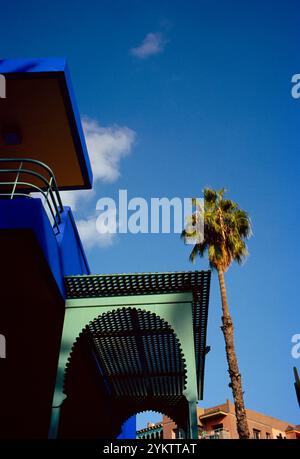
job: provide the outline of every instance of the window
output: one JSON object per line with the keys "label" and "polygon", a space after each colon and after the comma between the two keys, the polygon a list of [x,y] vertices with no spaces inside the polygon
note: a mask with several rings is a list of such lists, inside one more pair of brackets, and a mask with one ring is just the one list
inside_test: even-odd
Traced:
{"label": "window", "polygon": [[175,432],[175,438],[178,439],[183,439],[185,438],[185,434],[183,430],[184,429],[176,429]]}
{"label": "window", "polygon": [[212,428],[215,432],[215,430],[219,430],[223,429],[223,425],[221,422],[220,424],[212,425]]}
{"label": "window", "polygon": [[213,425],[212,424],[213,433],[214,431],[213,436],[213,438],[219,439],[222,438],[223,426],[223,424],[221,423]]}
{"label": "window", "polygon": [[266,432],[266,439],[271,439],[271,434],[268,432]]}
{"label": "window", "polygon": [[260,430],[254,429],[253,430],[253,438],[256,439],[260,439],[260,434],[261,434]]}

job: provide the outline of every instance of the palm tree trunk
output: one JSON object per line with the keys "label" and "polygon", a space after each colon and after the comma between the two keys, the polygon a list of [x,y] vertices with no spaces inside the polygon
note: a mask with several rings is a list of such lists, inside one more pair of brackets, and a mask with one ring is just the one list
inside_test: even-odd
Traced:
{"label": "palm tree trunk", "polygon": [[222,329],[224,336],[226,348],[226,353],[228,365],[228,370],[231,382],[230,386],[232,389],[235,407],[235,411],[237,423],[237,429],[240,439],[248,439],[250,436],[247,421],[243,395],[241,376],[239,371],[234,342],[234,329],[228,306],[224,274],[223,270],[218,270],[218,273],[223,313],[222,320]]}

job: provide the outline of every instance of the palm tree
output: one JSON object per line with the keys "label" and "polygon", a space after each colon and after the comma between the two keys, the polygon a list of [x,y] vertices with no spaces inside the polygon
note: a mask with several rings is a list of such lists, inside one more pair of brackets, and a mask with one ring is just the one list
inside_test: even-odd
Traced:
{"label": "palm tree", "polygon": [[[189,257],[191,262],[194,262],[197,256],[203,257],[206,252],[208,253],[209,262],[212,269],[217,271],[218,275],[221,296],[222,310],[222,329],[225,341],[228,370],[230,378],[230,386],[232,390],[235,407],[238,434],[240,439],[246,439],[250,437],[247,421],[243,393],[241,375],[239,371],[234,342],[234,329],[232,320],[230,315],[227,297],[224,274],[228,269],[232,262],[235,261],[240,264],[248,254],[245,240],[251,236],[251,226],[248,214],[243,210],[234,202],[224,198],[225,188],[218,191],[208,188],[204,188],[204,210],[203,214],[204,222],[204,232],[202,240],[195,240],[196,235],[195,223],[199,217],[196,212],[191,216],[192,228],[188,228],[184,229],[181,235],[185,243],[191,243],[191,238],[194,245]],[[192,199],[195,205],[196,200]]]}

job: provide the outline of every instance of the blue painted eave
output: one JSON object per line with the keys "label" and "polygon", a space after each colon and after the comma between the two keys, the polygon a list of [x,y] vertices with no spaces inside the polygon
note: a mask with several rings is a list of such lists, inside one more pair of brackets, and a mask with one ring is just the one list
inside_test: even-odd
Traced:
{"label": "blue painted eave", "polygon": [[65,58],[34,58],[30,59],[4,59],[0,60],[0,74],[7,75],[14,75],[14,76],[27,74],[29,78],[32,74],[40,74],[41,76],[50,76],[60,78],[66,111],[68,115],[70,127],[72,134],[77,155],[80,165],[84,181],[84,186],[77,187],[81,189],[88,189],[92,188],[93,179],[90,161],[87,149],[79,112],[75,97],[69,69]]}

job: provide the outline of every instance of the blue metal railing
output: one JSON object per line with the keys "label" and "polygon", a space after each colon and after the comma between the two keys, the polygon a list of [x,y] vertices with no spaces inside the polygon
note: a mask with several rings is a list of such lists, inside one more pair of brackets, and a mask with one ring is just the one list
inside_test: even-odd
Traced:
{"label": "blue metal railing", "polygon": [[0,158],[0,199],[13,199],[17,197],[23,197],[32,198],[31,193],[41,193],[45,201],[44,204],[49,211],[53,221],[53,229],[55,234],[59,233],[59,225],[61,222],[61,212],[63,212],[63,206],[54,174],[49,166],[38,160],[26,158]]}

